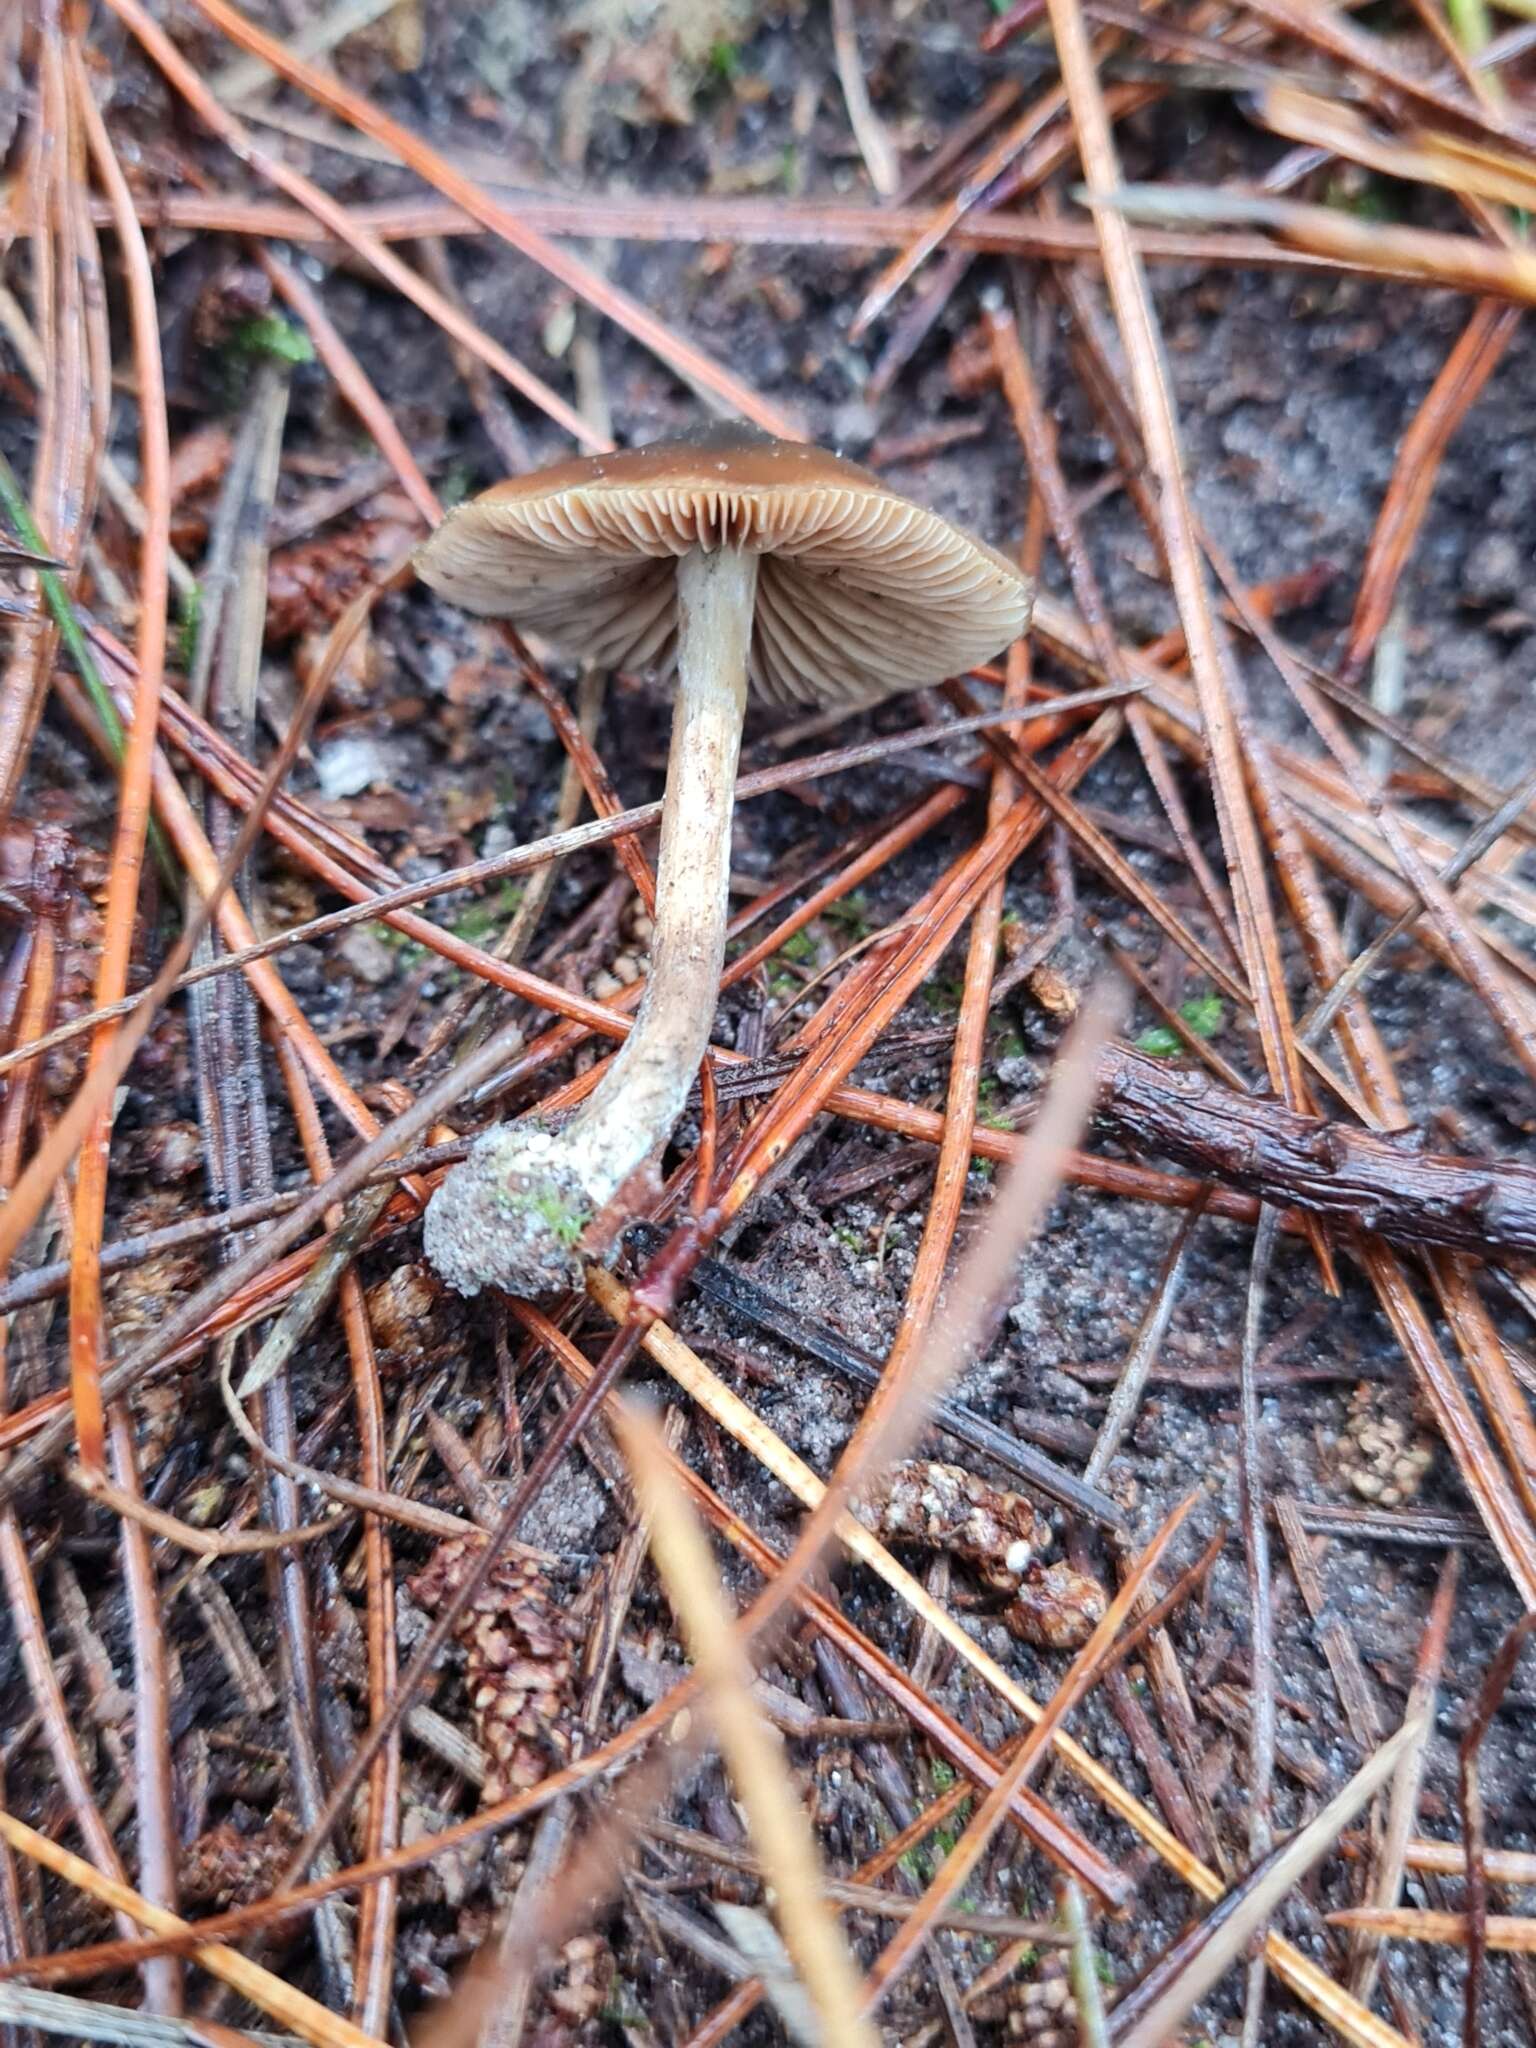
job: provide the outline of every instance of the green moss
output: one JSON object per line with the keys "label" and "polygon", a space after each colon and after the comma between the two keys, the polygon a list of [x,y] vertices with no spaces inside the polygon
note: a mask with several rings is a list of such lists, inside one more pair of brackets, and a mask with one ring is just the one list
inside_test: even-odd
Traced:
{"label": "green moss", "polygon": [[476,943],[502,927],[515,912],[524,897],[523,886],[507,882],[494,895],[469,906],[450,927],[456,937]]}
{"label": "green moss", "polygon": [[[1187,1000],[1180,1007],[1180,1016],[1195,1036],[1207,1040],[1215,1036],[1225,1023],[1225,1008],[1220,998],[1210,993]],[[1183,1048],[1183,1042],[1171,1026],[1157,1025],[1142,1033],[1135,1042],[1138,1049],[1153,1058],[1175,1058]]]}
{"label": "green moss", "polygon": [[190,674],[195,662],[203,615],[203,599],[200,585],[194,583],[178,598],[178,613],[177,654],[182,671]]}
{"label": "green moss", "polygon": [[276,313],[266,313],[240,323],[233,331],[226,346],[231,357],[253,360],[265,357],[293,366],[312,363],[315,359],[313,346],[306,332]]}
{"label": "green moss", "polygon": [[1181,1015],[1198,1037],[1205,1039],[1213,1038],[1222,1027],[1225,1017],[1224,1005],[1213,993],[1187,1000],[1181,1007]]}
{"label": "green moss", "polygon": [[[919,1885],[926,1886],[953,1849],[963,1833],[974,1803],[968,1795],[943,1824],[932,1829],[925,1845],[916,1845],[900,1859],[900,1867]],[[940,1796],[949,1791],[956,1781],[957,1773],[945,1759],[935,1758],[930,1761],[928,1769],[931,1784],[936,1795]]]}
{"label": "green moss", "polygon": [[586,1228],[589,1217],[587,1212],[552,1190],[544,1190],[526,1197],[526,1207],[545,1224],[554,1238],[564,1249],[574,1250]]}
{"label": "green moss", "polygon": [[466,464],[456,463],[448,468],[439,485],[438,496],[445,509],[450,509],[462,502],[470,495],[473,485],[472,473]]}
{"label": "green moss", "polygon": [[850,939],[863,939],[872,930],[869,902],[862,892],[855,892],[828,905],[822,914],[829,920],[844,927]]}
{"label": "green moss", "polygon": [[963,1834],[971,1812],[972,1801],[968,1798],[962,1801],[948,1821],[934,1830],[931,1839],[930,1870],[936,1870],[948,1857]]}
{"label": "green moss", "polygon": [[797,964],[808,964],[815,959],[817,947],[807,931],[802,930],[791,935],[779,950],[779,956]]}
{"label": "green moss", "polygon": [[1183,1043],[1175,1032],[1167,1026],[1159,1025],[1150,1028],[1138,1036],[1135,1042],[1136,1048],[1151,1058],[1164,1059],[1177,1057],[1183,1047]]}
{"label": "green moss", "polygon": [[1348,178],[1334,178],[1323,193],[1323,204],[1330,209],[1342,212],[1367,222],[1388,222],[1398,217],[1385,183],[1371,176],[1365,176],[1358,183],[1352,173]]}

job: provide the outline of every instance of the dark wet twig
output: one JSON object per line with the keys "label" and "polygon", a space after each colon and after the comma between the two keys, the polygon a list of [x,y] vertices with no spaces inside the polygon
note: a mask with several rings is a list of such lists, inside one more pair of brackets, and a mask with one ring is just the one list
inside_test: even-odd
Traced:
{"label": "dark wet twig", "polygon": [[1536,1169],[1516,1160],[1473,1161],[1418,1150],[1413,1143],[1294,1113],[1277,1102],[1234,1094],[1204,1075],[1153,1060],[1122,1046],[1101,1053],[1099,1115],[1140,1150],[1156,1153],[1266,1199],[1291,1204],[1401,1242],[1439,1243],[1465,1251],[1536,1251]]}

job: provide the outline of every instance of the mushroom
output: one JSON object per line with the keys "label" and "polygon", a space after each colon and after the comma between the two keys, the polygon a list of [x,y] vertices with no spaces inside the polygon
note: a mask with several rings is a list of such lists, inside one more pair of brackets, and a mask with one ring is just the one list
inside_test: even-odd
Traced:
{"label": "mushroom", "polygon": [[654,1162],[680,1115],[709,1043],[723,961],[734,785],[748,689],[777,707],[859,708],[987,660],[1027,627],[1030,583],[1005,557],[852,463],[732,425],[634,451],[571,461],[503,483],[451,512],[417,554],[418,575],[439,594],[475,614],[506,616],[575,657],[677,680],[663,812],[649,981],[632,1029],[590,1098],[558,1132],[528,1120],[487,1130],[441,1184],[426,1213],[425,1250],[440,1274],[465,1295],[492,1283],[529,1296],[579,1282],[581,1257],[602,1239],[594,1227],[634,1178]]}

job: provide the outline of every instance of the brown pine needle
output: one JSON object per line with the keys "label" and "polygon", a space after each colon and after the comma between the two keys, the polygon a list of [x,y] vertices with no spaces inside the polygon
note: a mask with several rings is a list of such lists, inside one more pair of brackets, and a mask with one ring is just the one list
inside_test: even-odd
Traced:
{"label": "brown pine needle", "polygon": [[[364,96],[294,54],[292,47],[268,36],[224,0],[194,0],[200,11],[238,45],[263,59],[281,77],[377,141],[482,224],[640,342],[683,379],[712,394],[732,410],[772,433],[791,440],[803,437],[799,425],[698,348],[682,339],[650,310],[579,259],[524,224],[517,215]],[[591,440],[591,430],[582,422],[579,438]]]}
{"label": "brown pine needle", "polygon": [[[645,1347],[651,1357],[763,1463],[764,1467],[806,1506],[814,1508],[826,1495],[822,1481],[665,1323],[657,1321],[646,1334]],[[1045,1710],[857,1519],[846,1513],[837,1524],[837,1538],[852,1555],[871,1569],[1023,1718],[1034,1724]],[[1194,1891],[1212,1903],[1224,1895],[1220,1877],[1190,1853],[1170,1830],[1074,1739],[1057,1731],[1053,1738],[1053,1749],[1111,1811],[1127,1822]],[[1326,1972],[1273,1932],[1266,1937],[1265,1952],[1276,1976],[1356,2048],[1407,2048],[1402,2036],[1349,1996]],[[611,1275],[598,1268],[588,1268],[588,1292],[617,1323],[628,1314],[629,1295]]]}
{"label": "brown pine needle", "polygon": [[[190,1951],[194,1961],[314,2048],[382,2048],[378,2039],[321,2006],[318,2002],[222,1943],[202,1943]],[[9,1813],[0,1808],[0,1837],[17,1851],[96,1900],[160,1935],[192,1936],[194,1930],[180,1917],[150,1904],[127,1885],[104,1876],[82,1858],[56,1844]]]}
{"label": "brown pine needle", "polygon": [[[168,423],[153,270],[129,191],[95,102],[79,47],[69,45],[70,82],[98,174],[107,188],[127,272],[138,391],[141,481],[146,515],[140,550],[134,717],[122,761],[117,817],[95,990],[97,1008],[115,1004],[125,993],[133,945],[138,894],[150,820],[153,761],[166,651],[170,501]],[[81,1137],[74,1199],[69,1333],[71,1386],[81,1464],[89,1478],[105,1475],[105,1420],[100,1384],[104,1340],[100,1272],[112,1118],[100,1077],[111,1071],[118,1035],[108,1026],[93,1038],[86,1085],[97,1084],[99,1101]]]}
{"label": "brown pine needle", "polygon": [[[1376,1940],[1399,1939],[1445,1945],[1466,1946],[1470,1938],[1470,1917],[1461,1913],[1403,1908],[1363,1907],[1336,1911],[1327,1915],[1328,1924],[1368,1933]],[[1536,1918],[1491,1913],[1485,1918],[1483,1938],[1489,1948],[1531,1954],[1536,1952]]]}
{"label": "brown pine needle", "polygon": [[922,1909],[901,1926],[871,1972],[868,1987],[871,2004],[879,2001],[910,1964],[937,1911],[950,1902],[976,1870],[1001,1825],[1015,1790],[1030,1781],[1057,1729],[1099,1678],[1115,1639],[1171,1541],[1201,1497],[1199,1488],[1178,1504],[1140,1555],[1044,1710],[943,1861],[923,1897]]}
{"label": "brown pine needle", "polygon": [[[1256,745],[1235,680],[1231,651],[1214,609],[1185,472],[1178,417],[1165,371],[1162,343],[1144,273],[1125,220],[1107,208],[1095,214],[1108,291],[1122,339],[1159,521],[1158,540],[1177,606],[1198,707],[1244,966],[1271,1089],[1295,1110],[1308,1101],[1293,1024],[1263,842],[1250,793],[1248,755]],[[1096,198],[1116,190],[1121,176],[1111,123],[1079,0],[1049,0],[1051,24],[1088,189]],[[1307,1228],[1326,1291],[1338,1292],[1331,1255],[1320,1227]]]}
{"label": "brown pine needle", "polygon": [[[1387,1819],[1371,1889],[1373,1905],[1379,1910],[1394,1911],[1401,1886],[1404,1864],[1417,1813],[1426,1757],[1427,1736],[1434,1723],[1437,1691],[1445,1654],[1461,1556],[1453,1549],[1446,1559],[1421,1643],[1408,1705],[1409,1718],[1421,1720],[1426,1740],[1406,1750],[1393,1779]],[[1358,1929],[1351,1943],[1350,1989],[1367,2005],[1373,1998],[1381,1956],[1375,1941]]]}
{"label": "brown pine needle", "polygon": [[1411,1719],[1377,1751],[1340,1793],[1278,1850],[1272,1853],[1192,1936],[1185,1937],[1121,2008],[1122,2021],[1134,2013],[1128,2025],[1116,2026],[1116,2048],[1164,2048],[1181,2022],[1244,1951],[1255,1931],[1265,1924],[1300,1878],[1329,1850],[1344,1827],[1390,1777],[1404,1751],[1421,1736],[1420,1723]]}
{"label": "brown pine needle", "polygon": [[1240,223],[1268,231],[1283,247],[1335,260],[1364,273],[1427,283],[1522,305],[1536,304],[1536,255],[1523,248],[1509,249],[1459,234],[1373,221],[1367,223],[1328,208],[1218,188],[1127,184],[1094,196],[1093,205],[1102,213],[1114,211],[1128,220],[1219,224]]}
{"label": "brown pine needle", "polygon": [[[1466,1872],[1465,1852],[1461,1844],[1414,1837],[1404,1847],[1404,1861],[1407,1869],[1451,1877],[1464,1877]],[[1536,1886],[1536,1852],[1488,1849],[1485,1854],[1486,1873],[1490,1883],[1521,1888]],[[1352,1840],[1348,1845],[1351,1853],[1358,1853],[1360,1845]]]}
{"label": "brown pine needle", "polygon": [[751,1692],[756,1675],[745,1637],[725,1599],[704,1533],[672,1475],[654,1426],[632,1408],[623,1411],[618,1430],[641,1501],[651,1521],[651,1549],[699,1677],[722,1750],[773,1895],[775,1916],[816,2012],[824,2040],[853,2048],[873,2048],[879,2037],[860,2013],[860,1979],[823,1890],[821,1868],[806,1811],[794,1792],[781,1738],[764,1717]]}

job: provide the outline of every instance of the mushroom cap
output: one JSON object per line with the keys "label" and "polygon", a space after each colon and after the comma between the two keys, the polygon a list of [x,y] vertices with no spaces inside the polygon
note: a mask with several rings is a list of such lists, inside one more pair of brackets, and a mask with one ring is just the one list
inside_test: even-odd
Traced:
{"label": "mushroom cap", "polygon": [[1031,599],[1030,582],[1009,559],[938,515],[900,495],[867,470],[812,445],[782,442],[733,424],[632,451],[567,461],[500,484],[450,512],[415,557],[418,574],[438,593],[472,613],[509,617],[574,657],[666,677],[675,670],[677,632],[676,561],[690,551],[732,545],[760,556],[748,679],[757,696],[782,706],[857,706],[933,682],[989,659],[1027,628]]}

